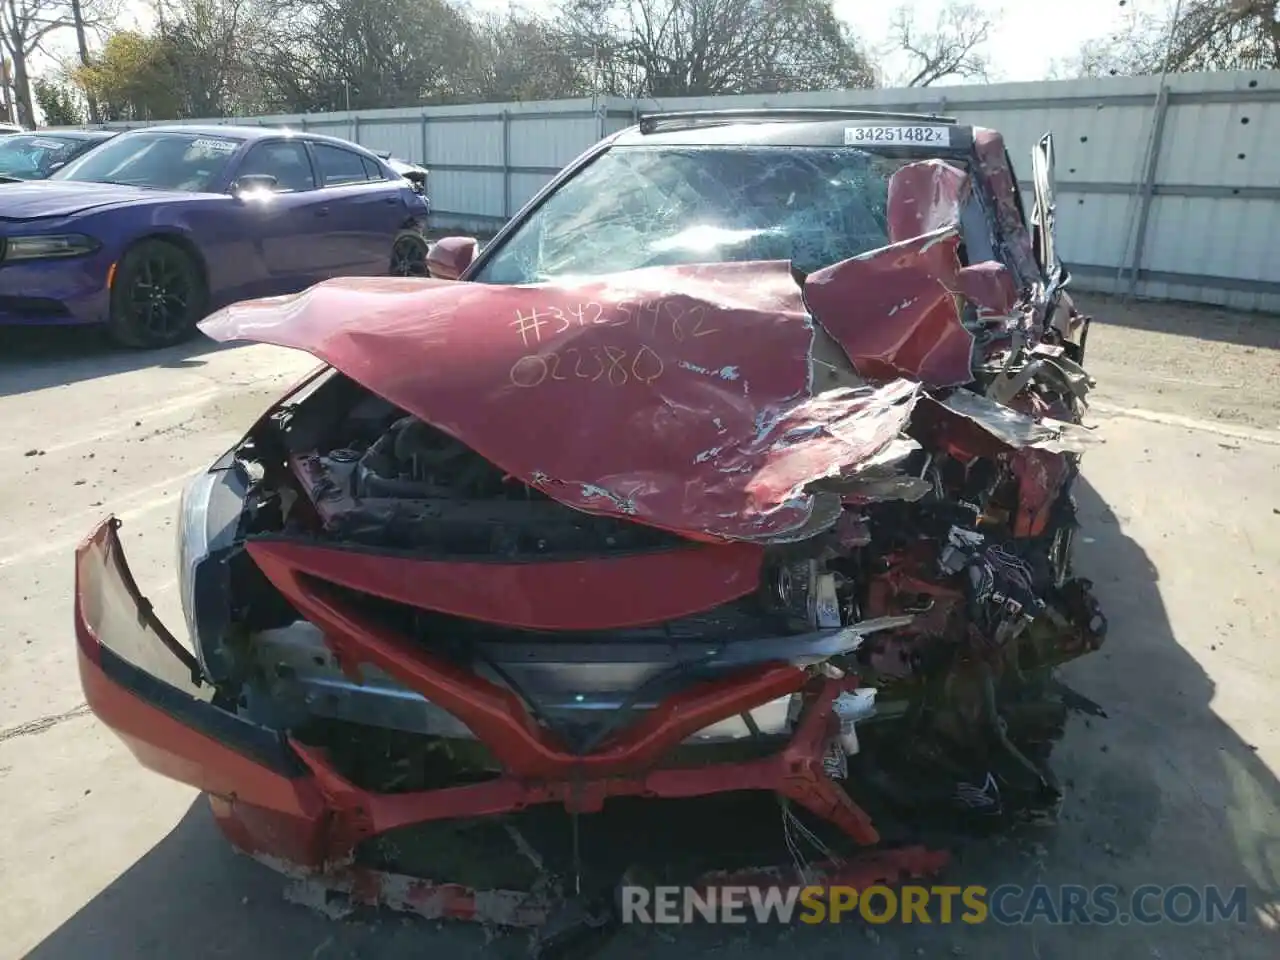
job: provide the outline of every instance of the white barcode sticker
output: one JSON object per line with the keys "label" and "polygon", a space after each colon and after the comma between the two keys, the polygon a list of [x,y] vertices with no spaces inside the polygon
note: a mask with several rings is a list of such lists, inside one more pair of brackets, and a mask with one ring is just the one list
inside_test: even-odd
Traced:
{"label": "white barcode sticker", "polygon": [[239,145],[236,141],[232,141],[212,138],[200,138],[192,141],[192,146],[197,149],[203,149],[221,153],[225,153],[234,152]]}
{"label": "white barcode sticker", "polygon": [[844,143],[851,146],[874,145],[923,145],[949,147],[951,142],[951,127],[943,125],[863,125],[844,128]]}

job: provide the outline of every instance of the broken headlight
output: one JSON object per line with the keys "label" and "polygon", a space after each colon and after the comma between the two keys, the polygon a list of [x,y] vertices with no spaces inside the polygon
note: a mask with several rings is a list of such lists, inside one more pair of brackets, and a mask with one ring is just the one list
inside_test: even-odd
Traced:
{"label": "broken headlight", "polygon": [[229,619],[229,574],[225,562],[227,553],[235,542],[247,489],[248,479],[229,454],[204,473],[192,478],[184,489],[180,502],[177,545],[179,586],[184,613],[196,655],[207,677],[218,681],[224,674],[220,653],[222,637]]}

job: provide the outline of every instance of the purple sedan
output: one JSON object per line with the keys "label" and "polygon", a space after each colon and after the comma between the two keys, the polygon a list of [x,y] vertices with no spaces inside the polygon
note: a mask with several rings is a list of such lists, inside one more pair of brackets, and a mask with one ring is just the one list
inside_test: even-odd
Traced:
{"label": "purple sedan", "polygon": [[174,125],[124,132],[76,159],[44,181],[8,184],[0,189],[0,324],[103,324],[118,343],[147,349],[173,344],[191,335],[197,322],[211,310],[236,300],[295,292],[330,277],[361,275],[425,275],[423,230],[428,210],[425,196],[371,151],[335,138],[254,127]]}

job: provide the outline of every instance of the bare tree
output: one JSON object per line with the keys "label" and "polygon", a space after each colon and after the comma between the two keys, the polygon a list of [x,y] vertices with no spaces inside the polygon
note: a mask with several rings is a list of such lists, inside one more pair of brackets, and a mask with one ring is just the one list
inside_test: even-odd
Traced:
{"label": "bare tree", "polygon": [[1172,39],[1167,64],[1169,71],[1216,70],[1263,70],[1280,68],[1280,2],[1276,0],[1191,0],[1184,3],[1181,15],[1170,35]]}
{"label": "bare tree", "polygon": [[[73,27],[76,33],[79,58],[81,67],[86,67],[90,64],[88,49],[87,32],[81,0],[70,0],[70,5]],[[99,121],[99,116],[94,99],[90,96],[86,96],[89,119],[95,123]]]}
{"label": "bare tree", "polygon": [[289,110],[342,110],[476,100],[477,49],[476,28],[464,11],[445,0],[282,0],[275,8],[275,26],[259,56],[258,74],[264,79],[268,98],[277,108]]}
{"label": "bare tree", "polygon": [[1180,4],[1166,0],[1161,11],[1137,10],[1131,6],[1122,26],[1114,33],[1086,43],[1075,56],[1057,66],[1055,72],[1062,76],[1138,75],[1203,70],[1260,70],[1280,68],[1280,0],[1185,0]]}
{"label": "bare tree", "polygon": [[914,87],[927,86],[949,77],[988,80],[989,58],[983,48],[990,39],[997,13],[977,4],[954,0],[940,10],[932,26],[923,28],[917,22],[912,6],[900,6],[894,12],[890,26],[890,42],[892,47],[909,55],[911,63],[902,80],[902,85]]}
{"label": "bare tree", "polygon": [[[18,122],[26,126],[34,126],[33,94],[29,66],[31,56],[42,48],[49,37],[58,30],[75,27],[76,19],[68,0],[0,0],[4,4],[0,11],[0,46],[12,65],[12,78]],[[109,17],[109,9],[100,3],[86,4],[79,21],[89,28],[96,27]]]}
{"label": "bare tree", "polygon": [[197,117],[219,117],[256,109],[261,101],[253,72],[256,55],[266,34],[271,15],[266,4],[257,0],[156,0],[157,34],[164,43],[180,85],[183,115]]}
{"label": "bare tree", "polygon": [[551,23],[528,13],[513,10],[504,15],[492,15],[480,18],[475,25],[475,53],[472,72],[476,95],[480,99],[499,101],[519,101],[576,97],[592,92],[588,64],[576,57]]}
{"label": "bare tree", "polygon": [[592,68],[593,85],[598,92],[653,97],[801,90],[871,86],[874,78],[870,62],[833,10],[831,0],[564,0],[558,17],[568,49]]}

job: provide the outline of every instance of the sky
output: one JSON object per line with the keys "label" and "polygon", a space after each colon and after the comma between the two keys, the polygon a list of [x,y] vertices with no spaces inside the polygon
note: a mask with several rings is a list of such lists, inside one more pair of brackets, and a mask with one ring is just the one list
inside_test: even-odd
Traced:
{"label": "sky", "polygon": [[[1129,0],[1126,7],[1118,0],[991,0],[993,10],[1002,10],[996,30],[986,49],[991,61],[991,81],[1026,81],[1046,79],[1051,60],[1073,56],[1086,41],[1112,34],[1123,25],[1126,13],[1136,7],[1163,9],[1165,0]],[[837,15],[849,23],[868,48],[877,53],[890,78],[903,73],[908,66],[906,58],[885,48],[891,16],[900,3],[890,0],[834,0]],[[501,12],[514,6],[545,14],[553,9],[557,0],[465,0],[476,11]],[[922,29],[931,26],[947,0],[906,0]],[[50,54],[65,56],[74,52],[74,35],[65,30],[50,46]],[[150,20],[144,2],[126,0],[123,21]],[[50,65],[47,56],[36,63],[37,71]],[[961,82],[949,77],[945,84]]]}
{"label": "sky", "polygon": [[[990,80],[1007,82],[1045,79],[1052,59],[1072,57],[1086,41],[1115,33],[1124,23],[1125,15],[1137,5],[1151,10],[1164,8],[1162,0],[1131,0],[1123,7],[1118,0],[990,0],[993,11],[1001,8],[1000,20],[987,49],[992,65]],[[931,27],[947,0],[834,0],[835,13],[851,25],[867,47],[879,53],[886,40],[891,17],[900,4],[913,7],[920,28]],[[513,5],[544,13],[554,7],[556,0],[467,0],[476,10],[501,12]],[[905,71],[907,64],[902,56],[882,52],[881,59],[890,77]],[[943,82],[950,84],[960,82],[953,78]]]}

